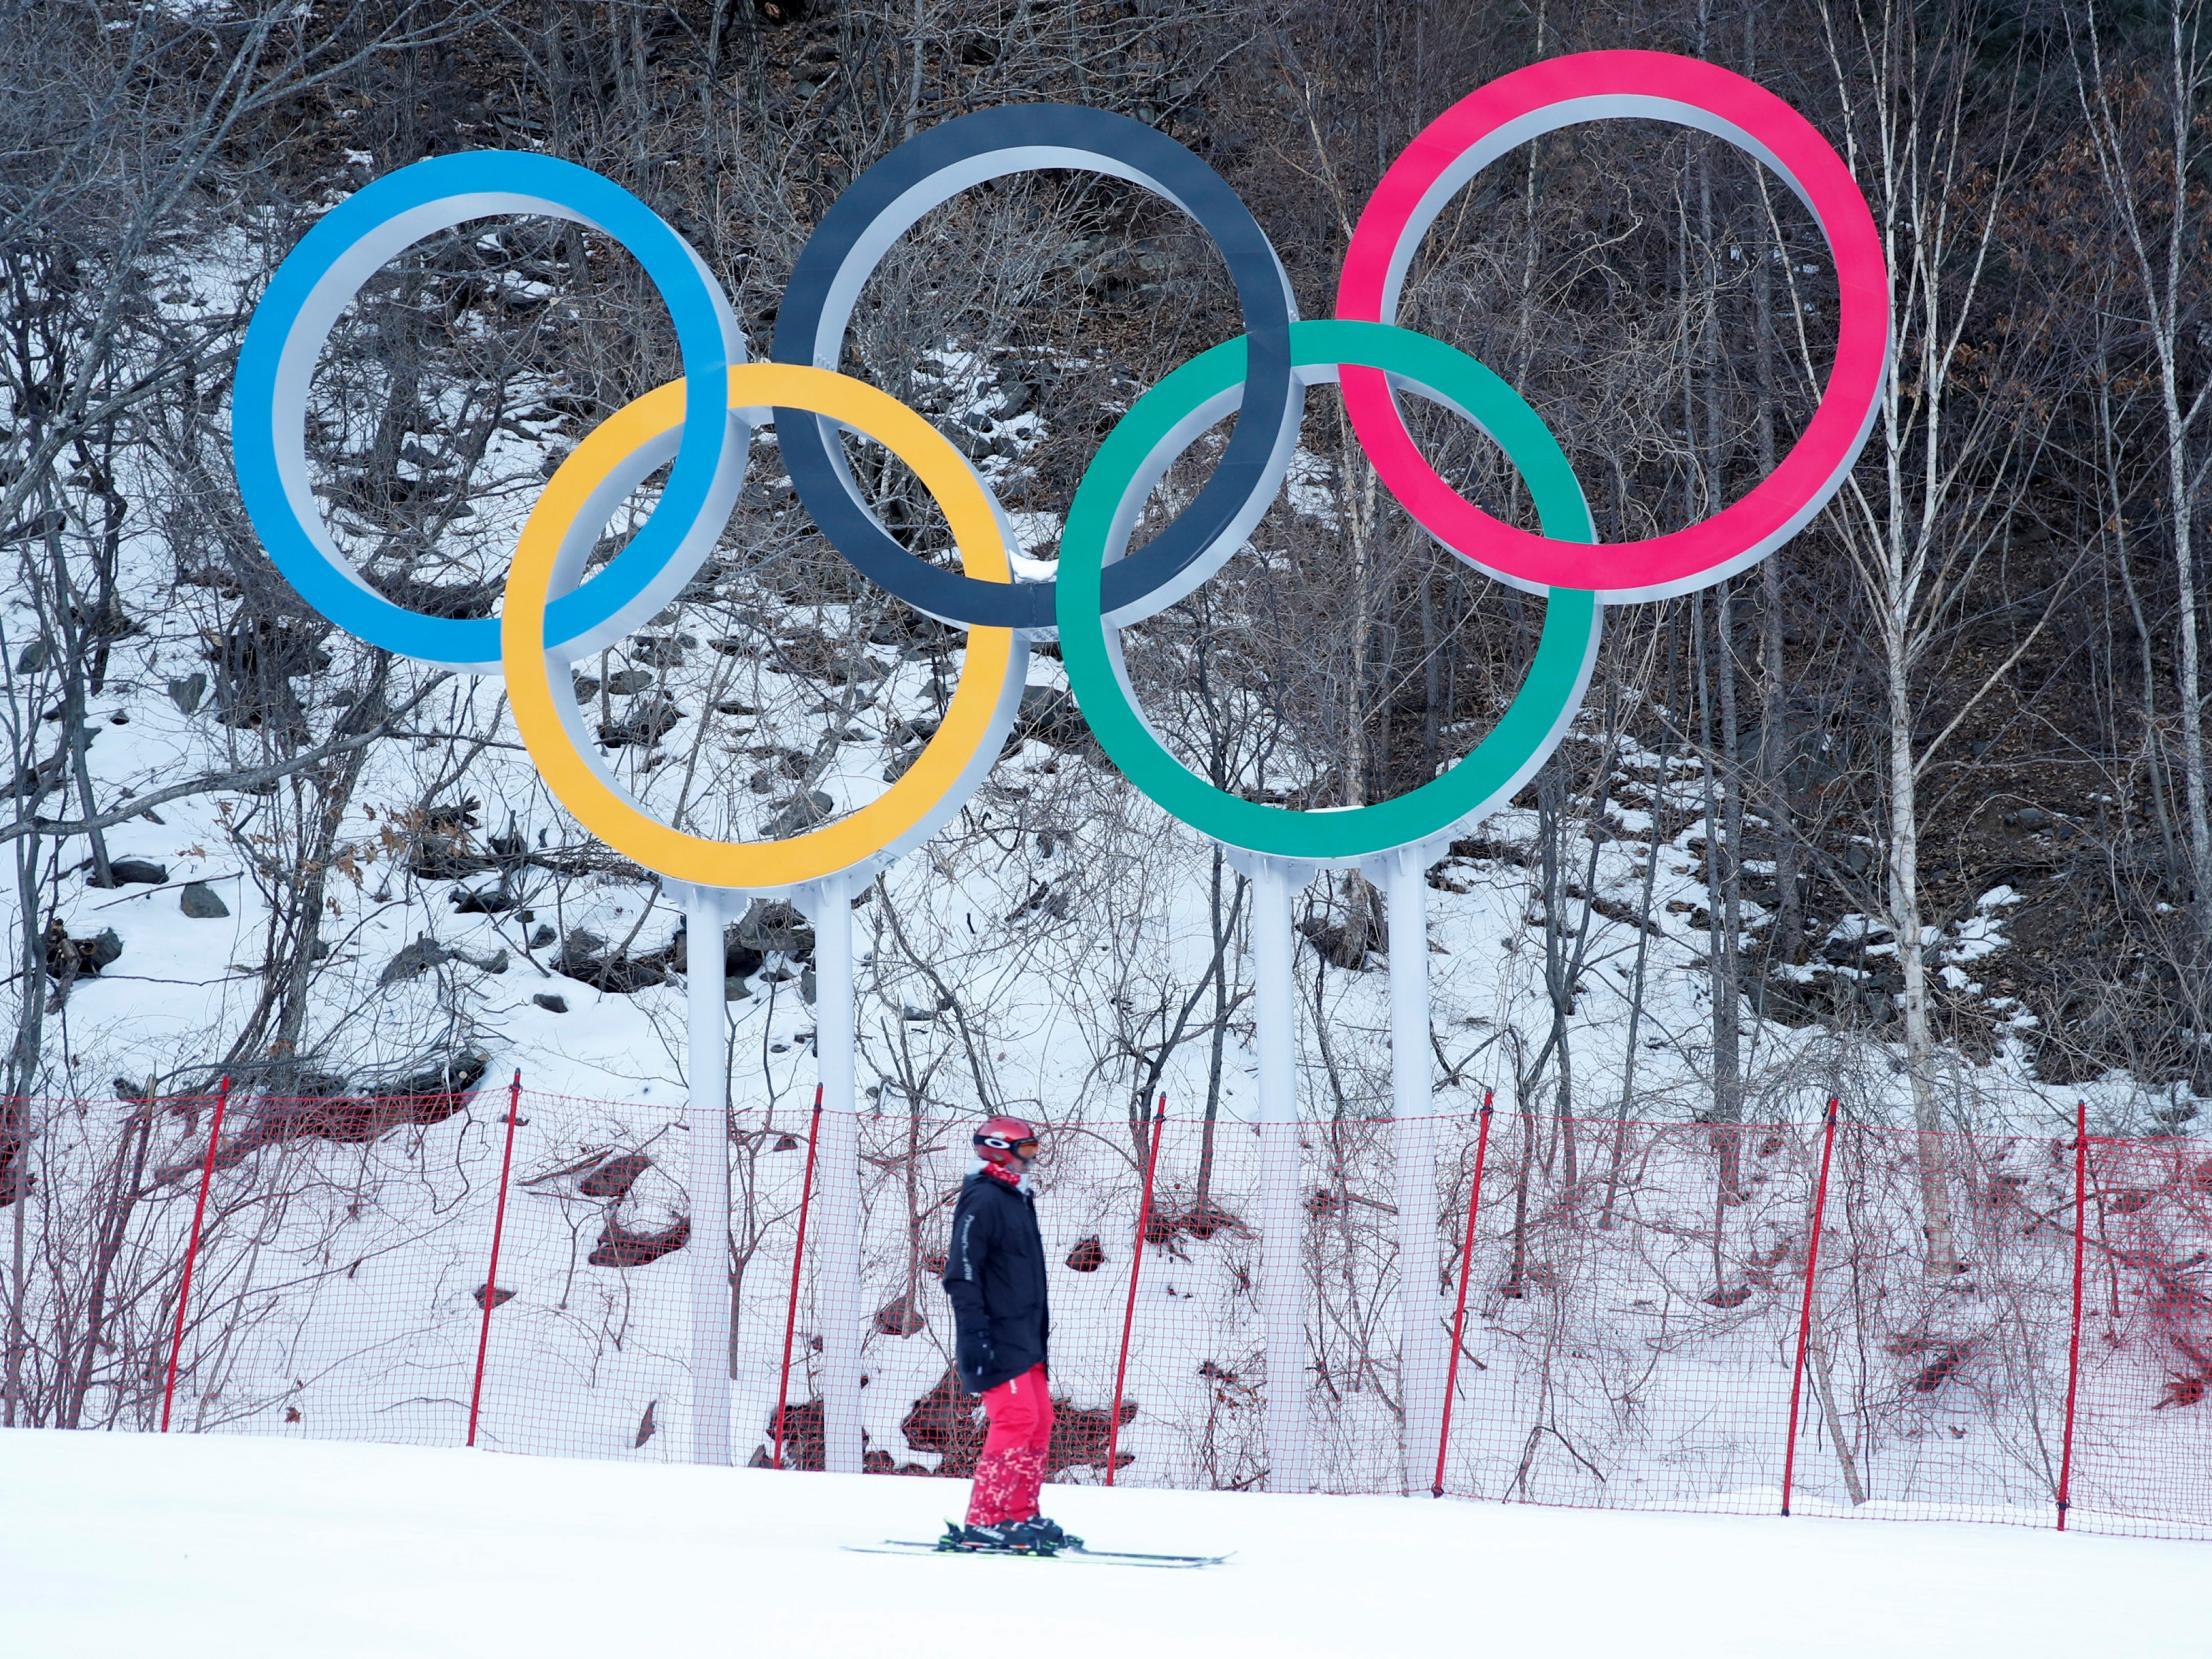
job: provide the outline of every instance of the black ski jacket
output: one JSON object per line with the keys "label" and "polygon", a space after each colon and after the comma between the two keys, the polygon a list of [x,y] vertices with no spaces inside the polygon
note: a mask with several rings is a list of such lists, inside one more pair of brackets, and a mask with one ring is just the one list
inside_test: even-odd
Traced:
{"label": "black ski jacket", "polygon": [[1030,1192],[978,1170],[968,1175],[955,1208],[943,1284],[955,1312],[955,1360],[963,1386],[979,1395],[1046,1362],[1049,1322],[1045,1252]]}

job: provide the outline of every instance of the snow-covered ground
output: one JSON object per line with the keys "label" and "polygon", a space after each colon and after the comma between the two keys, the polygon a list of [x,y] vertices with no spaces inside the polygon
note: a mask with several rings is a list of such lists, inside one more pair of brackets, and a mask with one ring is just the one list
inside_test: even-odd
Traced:
{"label": "snow-covered ground", "polygon": [[852,1555],[840,1542],[931,1534],[958,1493],[931,1481],[637,1465],[253,1439],[11,1431],[0,1435],[0,1619],[9,1653],[39,1659],[111,1659],[126,1654],[433,1658],[576,1654],[1019,1655],[1553,1654],[1560,1655],[2202,1655],[2207,1649],[2202,1547],[1967,1525],[1655,1516],[1417,1500],[1047,1489],[1057,1514],[1102,1545],[1238,1552],[1225,1566],[1188,1573],[1057,1563]]}

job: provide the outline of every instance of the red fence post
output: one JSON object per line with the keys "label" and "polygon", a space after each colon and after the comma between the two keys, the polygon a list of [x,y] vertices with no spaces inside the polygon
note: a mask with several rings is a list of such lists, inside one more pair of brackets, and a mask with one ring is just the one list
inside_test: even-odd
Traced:
{"label": "red fence post", "polygon": [[465,1445],[473,1447],[476,1441],[492,1311],[498,1300],[497,1269],[503,1231],[504,1211],[508,1190],[515,1130],[519,1114],[520,1071],[516,1069],[511,1082],[505,1144],[487,1277],[481,1294],[482,1306],[479,1345]]}
{"label": "red fence post", "polygon": [[1472,1177],[1452,1335],[1452,1346],[1447,1369],[1447,1383],[1440,1420],[1438,1452],[1431,1496],[1440,1498],[1444,1491],[1444,1473],[1453,1405],[1462,1346],[1464,1320],[1481,1185],[1493,1110],[1494,1091],[1487,1088],[1480,1112],[1480,1128]]}
{"label": "red fence post", "polygon": [[780,1470],[784,1467],[785,1424],[791,1356],[795,1333],[796,1305],[800,1283],[808,1214],[822,1112],[823,1086],[818,1082],[812,1111],[803,1179],[781,1364],[775,1424],[774,1467]]}
{"label": "red fence post", "polygon": [[1789,1516],[1800,1408],[1804,1364],[1808,1343],[1826,1192],[1839,1103],[1832,1095],[1826,1105],[1821,1161],[1808,1241],[1800,1326],[1794,1361],[1781,1497],[1781,1515]]}
{"label": "red fence post", "polygon": [[[227,1075],[221,1079],[213,1112],[206,1151],[178,1296],[177,1314],[166,1376],[160,1432],[165,1434],[169,1431],[173,1398],[186,1321],[189,1296],[202,1230],[205,1207],[210,1187],[230,1081]],[[151,1111],[153,1103],[150,1094],[146,1107]]]}
{"label": "red fence post", "polygon": [[1120,1416],[1139,1277],[1151,1210],[1156,1165],[1164,1124],[1166,1096],[1162,1092],[1156,1107],[1152,1138],[1145,1168],[1139,1216],[1134,1239],[1128,1292],[1109,1422],[1108,1455],[1105,1486],[1114,1485]]}
{"label": "red fence post", "polygon": [[2078,1101],[2075,1149],[2075,1217],[2069,1364],[2062,1446],[2062,1460],[2057,1496],[2057,1530],[2066,1530],[2070,1498],[2071,1457],[2074,1440],[2079,1364],[2086,1222],[2086,1170],[2087,1150],[2086,1101]]}

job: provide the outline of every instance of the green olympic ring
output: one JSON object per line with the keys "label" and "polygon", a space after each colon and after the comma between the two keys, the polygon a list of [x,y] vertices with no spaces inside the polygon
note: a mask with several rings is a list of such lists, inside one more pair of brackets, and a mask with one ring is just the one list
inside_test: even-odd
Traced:
{"label": "green olympic ring", "polygon": [[[1564,735],[1587,688],[1602,628],[1603,605],[1592,591],[1556,588],[1549,590],[1538,648],[1518,694],[1492,731],[1472,752],[1421,787],[1385,802],[1350,808],[1303,810],[1250,801],[1201,779],[1175,758],[1141,714],[1122,659],[1118,629],[1107,622],[1100,602],[1104,568],[1125,553],[1142,503],[1176,456],[1238,403],[1244,382],[1246,344],[1241,337],[1210,349],[1147,390],[1117,423],[1086,470],[1071,506],[1059,552],[1056,613],[1062,657],[1073,694],[1107,755],[1137,788],[1176,819],[1235,848],[1305,863],[1343,865],[1432,841],[1508,798],[1534,773]],[[1341,365],[1379,369],[1404,389],[1432,398],[1471,420],[1498,444],[1530,492],[1544,535],[1591,544],[1596,536],[1580,485],[1556,439],[1518,393],[1475,359],[1429,336],[1373,321],[1295,321],[1290,329],[1293,365],[1303,384],[1334,380]]]}

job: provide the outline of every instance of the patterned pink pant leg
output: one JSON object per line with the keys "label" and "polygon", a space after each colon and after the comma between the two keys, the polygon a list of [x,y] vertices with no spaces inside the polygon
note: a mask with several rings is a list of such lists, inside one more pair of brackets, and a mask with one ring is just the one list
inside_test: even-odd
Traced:
{"label": "patterned pink pant leg", "polygon": [[1049,1382],[1041,1367],[1033,1373],[1039,1416],[1028,1444],[1011,1454],[1019,1483],[1011,1497],[1021,1504],[1017,1519],[1040,1514],[1040,1495],[1045,1476],[1051,1437],[1055,1416],[1049,1393]]}
{"label": "patterned pink pant leg", "polygon": [[983,1397],[990,1430],[976,1467],[967,1518],[969,1525],[996,1525],[1035,1516],[1054,1416],[1046,1376],[1041,1366],[986,1392]]}

